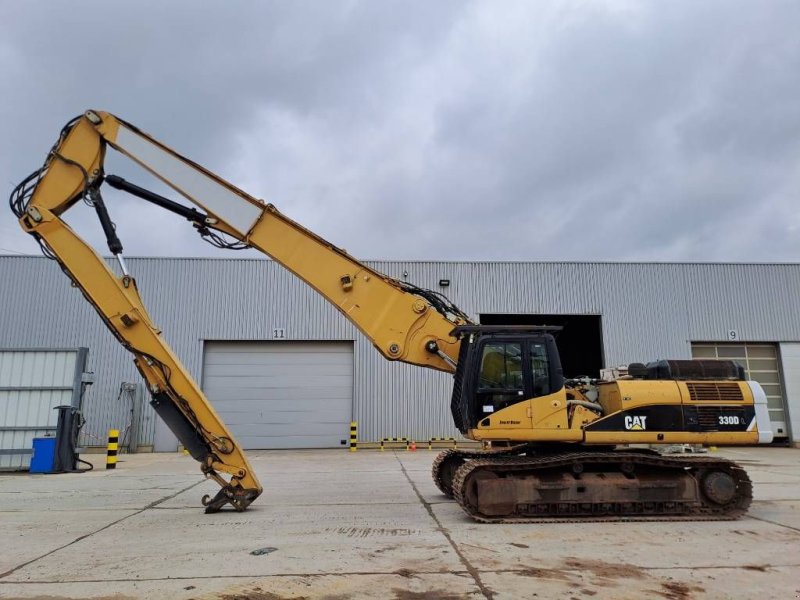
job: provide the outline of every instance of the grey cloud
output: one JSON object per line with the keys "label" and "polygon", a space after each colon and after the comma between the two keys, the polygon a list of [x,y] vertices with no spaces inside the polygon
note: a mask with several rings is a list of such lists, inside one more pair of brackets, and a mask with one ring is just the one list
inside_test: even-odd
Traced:
{"label": "grey cloud", "polygon": [[[283,211],[355,255],[366,258],[486,260],[666,260],[797,261],[800,254],[796,200],[800,178],[800,38],[800,6],[793,2],[717,2],[502,3],[476,2],[145,3],[113,5],[92,2],[7,4],[0,6],[0,63],[9,85],[0,113],[5,124],[0,169],[8,188],[37,166],[64,121],[89,106],[113,111]],[[163,255],[218,254],[197,239],[188,225],[120,194],[107,193],[128,254]],[[0,247],[25,252],[35,251],[8,215],[0,220]],[[74,217],[75,226],[95,244],[103,242],[89,210]],[[114,171],[161,190],[136,170],[110,158]]]}

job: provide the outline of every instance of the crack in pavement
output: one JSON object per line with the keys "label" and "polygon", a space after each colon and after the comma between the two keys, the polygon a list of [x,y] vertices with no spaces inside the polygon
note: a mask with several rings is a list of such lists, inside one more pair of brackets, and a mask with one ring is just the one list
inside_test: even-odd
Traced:
{"label": "crack in pavement", "polygon": [[[788,473],[784,471],[779,471],[771,469],[751,469],[751,471],[762,471],[774,474],[783,475],[792,478],[796,479],[800,478],[800,476],[796,475],[792,472],[793,473]],[[793,465],[786,468],[797,469]]]}
{"label": "crack in pavement", "polygon": [[[306,503],[276,502],[270,502],[269,507],[310,507],[343,506],[378,506],[385,505],[385,502],[328,502]],[[195,507],[181,506],[159,506],[154,508],[158,510],[184,510]],[[392,505],[415,505],[419,502],[414,501],[406,502],[399,502],[392,501]]]}
{"label": "crack in pavement", "polygon": [[428,513],[430,517],[436,524],[439,531],[446,539],[451,546],[468,573],[472,577],[480,591],[487,600],[493,600],[494,594],[482,581],[480,577],[480,572],[471,564],[458,546],[451,537],[449,531],[442,524],[434,512],[430,503],[425,500],[406,470],[401,460],[395,451],[394,455],[402,471],[421,503]]}
{"label": "crack in pavement", "polygon": [[745,515],[749,518],[784,528],[797,532],[800,532],[800,528],[784,524],[774,521],[760,517],[755,516],[751,514]]}
{"label": "crack in pavement", "polygon": [[[0,581],[0,586],[21,585],[55,585],[66,584],[126,582],[181,581],[227,579],[261,579],[303,577],[307,578],[314,577],[387,576],[397,576],[407,579],[408,575],[394,571],[337,571],[333,572],[299,572],[295,573],[200,575],[149,577],[132,577],[100,579],[66,579],[55,581],[34,580],[18,581]],[[800,564],[772,564],[768,565],[718,565],[696,566],[638,567],[637,568],[647,572],[670,571],[734,570],[745,570],[783,568],[799,568]],[[446,572],[436,571],[414,571],[414,575],[430,575],[434,576],[449,575],[461,576],[471,574],[466,570],[451,570]],[[517,569],[481,569],[479,573],[492,574],[503,574],[528,573],[527,567]],[[559,568],[558,570],[568,573],[584,573],[585,570],[577,568]]]}
{"label": "crack in pavement", "polygon": [[[68,583],[80,584],[85,583],[133,582],[162,581],[182,581],[228,579],[257,579],[303,577],[333,577],[340,576],[344,577],[359,576],[396,576],[407,580],[410,575],[396,571],[356,571],[352,572],[290,573],[247,574],[180,576],[148,577],[105,579],[84,579],[49,581],[0,581],[0,586],[5,585],[54,585]],[[460,576],[469,575],[467,570],[455,570],[444,572],[437,571],[414,571],[412,575],[431,575],[435,576],[448,575],[455,575]]]}
{"label": "crack in pavement", "polygon": [[[0,580],[27,566],[37,561],[105,530],[125,520],[130,518],[173,498],[207,481],[204,479],[188,486],[174,493],[152,502],[146,506],[116,520],[94,531],[80,536],[73,540],[42,555],[27,561],[7,571],[0,574]],[[11,582],[0,582],[1,583],[13,583]]]}

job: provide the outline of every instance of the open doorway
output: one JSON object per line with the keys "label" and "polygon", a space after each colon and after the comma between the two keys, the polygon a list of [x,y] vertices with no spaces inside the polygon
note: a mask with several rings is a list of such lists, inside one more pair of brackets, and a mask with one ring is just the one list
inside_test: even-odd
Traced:
{"label": "open doorway", "polygon": [[596,378],[604,365],[601,319],[601,315],[537,314],[480,314],[480,323],[488,325],[512,325],[557,326],[564,327],[561,331],[554,333],[565,377],[569,378],[585,376]]}

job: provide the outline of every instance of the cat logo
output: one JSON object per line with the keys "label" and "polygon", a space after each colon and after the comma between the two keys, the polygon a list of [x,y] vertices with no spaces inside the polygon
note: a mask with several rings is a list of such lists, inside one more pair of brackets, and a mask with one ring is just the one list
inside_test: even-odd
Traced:
{"label": "cat logo", "polygon": [[626,430],[639,431],[646,430],[646,416],[625,416],[624,421],[625,426]]}

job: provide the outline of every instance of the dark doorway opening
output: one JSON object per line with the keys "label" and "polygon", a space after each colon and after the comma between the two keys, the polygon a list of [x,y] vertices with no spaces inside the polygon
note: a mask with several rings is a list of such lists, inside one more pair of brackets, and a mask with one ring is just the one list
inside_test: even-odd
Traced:
{"label": "dark doorway opening", "polygon": [[554,333],[565,377],[570,378],[585,376],[597,378],[604,364],[601,319],[601,315],[571,315],[559,314],[555,315],[535,314],[480,314],[480,323],[488,325],[512,325],[557,326],[564,327],[561,331]]}

